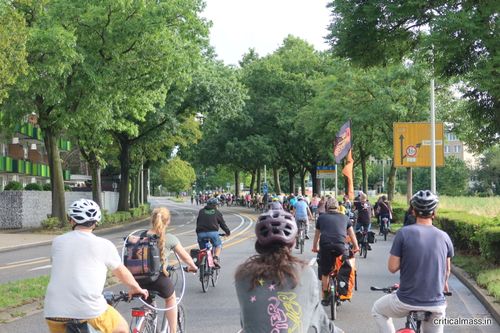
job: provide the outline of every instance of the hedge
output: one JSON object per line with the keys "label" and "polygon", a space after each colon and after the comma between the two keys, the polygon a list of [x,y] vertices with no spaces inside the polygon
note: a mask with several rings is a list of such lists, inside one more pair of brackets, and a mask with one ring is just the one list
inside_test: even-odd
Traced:
{"label": "hedge", "polygon": [[[500,217],[489,217],[470,214],[465,212],[453,211],[442,209],[438,209],[435,219],[433,223],[437,227],[448,233],[453,243],[456,250],[471,255],[480,255],[484,258],[494,263],[500,263],[500,256],[497,255],[500,253]],[[406,206],[395,203],[393,206],[393,219],[395,223],[403,223],[405,213],[407,209]]]}
{"label": "hedge", "polygon": [[19,191],[23,190],[23,187],[21,183],[16,181],[11,181],[5,186],[4,191],[8,191],[10,190],[15,191]]}
{"label": "hedge", "polygon": [[37,183],[29,183],[31,184],[27,184],[24,188],[24,190],[29,191],[41,191],[43,190],[42,185],[41,185]]}
{"label": "hedge", "polygon": [[135,208],[133,208],[126,212],[124,211],[120,211],[110,214],[105,211],[103,212],[103,216],[102,220],[100,224],[103,225],[111,225],[127,221],[132,219],[141,217],[149,215],[150,211],[150,207],[148,203]]}

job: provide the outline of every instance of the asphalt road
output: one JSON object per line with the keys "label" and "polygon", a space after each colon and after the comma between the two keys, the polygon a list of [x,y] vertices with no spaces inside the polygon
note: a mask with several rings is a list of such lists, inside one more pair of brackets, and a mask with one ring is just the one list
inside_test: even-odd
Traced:
{"label": "asphalt road", "polygon": [[[233,278],[236,267],[254,252],[253,224],[248,216],[254,212],[243,208],[222,208],[224,215],[233,235],[225,242],[222,256],[222,268],[220,278],[215,288],[210,287],[207,293],[203,293],[197,276],[190,274],[186,276],[186,292],[182,301],[187,315],[187,328],[189,333],[207,332],[236,333],[240,331],[238,302],[235,294]],[[376,299],[383,295],[379,292],[369,291],[370,286],[388,286],[398,281],[398,274],[392,274],[387,271],[386,264],[392,237],[387,241],[379,240],[368,254],[367,259],[357,258],[358,276],[358,291],[354,293],[352,301],[343,303],[338,311],[338,319],[335,323],[347,332],[376,332],[375,324],[370,313],[371,307]],[[48,274],[50,269],[48,260],[49,246],[10,252],[10,261],[19,260],[19,265],[11,269],[1,269],[5,254],[0,254],[0,282],[42,274]],[[485,309],[464,285],[452,276],[450,282],[453,295],[448,298],[447,318],[491,318]],[[170,231],[177,235],[185,247],[194,247],[196,238],[194,228],[196,212],[201,208],[187,204],[177,204],[161,199],[153,199],[152,205],[166,205],[171,209],[173,218]],[[9,332],[44,333],[48,332],[43,320],[43,313],[39,312],[16,321],[0,325],[0,333]],[[500,332],[500,326],[492,320],[492,326],[445,326],[445,332]],[[121,231],[107,235],[120,249],[125,232]],[[306,253],[299,256],[313,264],[315,256],[310,250],[310,242],[306,242]],[[117,307],[123,315],[129,317],[131,303],[122,303]],[[403,320],[395,320],[397,327],[403,327]],[[124,287],[116,286],[113,290],[119,290]]]}

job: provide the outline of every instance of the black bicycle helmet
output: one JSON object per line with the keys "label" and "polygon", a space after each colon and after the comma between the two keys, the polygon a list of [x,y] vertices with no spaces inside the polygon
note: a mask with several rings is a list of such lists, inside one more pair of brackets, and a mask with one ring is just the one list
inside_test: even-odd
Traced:
{"label": "black bicycle helmet", "polygon": [[416,192],[411,199],[410,203],[414,210],[417,216],[430,216],[436,209],[439,202],[438,197],[429,190],[421,190]]}
{"label": "black bicycle helmet", "polygon": [[210,206],[214,206],[214,207],[218,205],[219,202],[217,198],[211,198],[207,200],[207,205]]}
{"label": "black bicycle helmet", "polygon": [[295,243],[295,238],[297,234],[297,226],[293,215],[283,210],[269,210],[269,211],[259,216],[255,229],[258,243],[263,246],[267,246],[273,244],[282,244],[291,248]]}

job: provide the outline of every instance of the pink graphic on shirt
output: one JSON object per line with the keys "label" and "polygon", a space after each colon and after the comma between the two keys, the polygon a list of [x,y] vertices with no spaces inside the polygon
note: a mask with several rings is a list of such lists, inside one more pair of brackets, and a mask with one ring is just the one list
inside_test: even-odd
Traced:
{"label": "pink graphic on shirt", "polygon": [[256,302],[256,296],[251,296],[250,301],[251,302],[253,303]]}
{"label": "pink graphic on shirt", "polygon": [[277,297],[270,297],[268,300],[272,302],[268,306],[267,311],[270,317],[270,323],[272,328],[270,333],[279,333],[281,329],[288,329],[288,322],[287,317],[284,311],[280,307],[281,303]]}
{"label": "pink graphic on shirt", "polygon": [[267,288],[271,291],[274,291],[275,290],[275,286],[276,285],[272,284]]}

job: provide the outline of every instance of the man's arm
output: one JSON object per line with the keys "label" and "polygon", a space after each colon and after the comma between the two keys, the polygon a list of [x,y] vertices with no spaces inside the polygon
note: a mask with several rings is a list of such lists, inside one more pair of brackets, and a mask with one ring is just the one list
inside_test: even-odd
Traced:
{"label": "man's arm", "polygon": [[113,275],[117,277],[123,284],[127,285],[129,292],[129,298],[133,295],[142,294],[144,298],[148,298],[148,292],[146,289],[142,289],[137,282],[129,270],[122,264],[112,271]]}
{"label": "man's arm", "polygon": [[400,257],[394,256],[395,255],[390,255],[388,262],[388,270],[392,273],[396,273],[400,268]]}
{"label": "man's arm", "polygon": [[226,224],[222,215],[222,213],[218,212],[219,213],[219,217],[218,222],[220,226],[224,231],[227,237],[228,236],[231,234],[230,230]]}
{"label": "man's arm", "polygon": [[318,252],[319,249],[318,244],[320,236],[320,231],[319,229],[315,229],[315,233],[314,237],[313,244],[312,252]]}
{"label": "man's arm", "polygon": [[448,282],[449,277],[451,272],[451,258],[449,257],[447,257],[446,270],[445,278],[445,282],[444,291],[447,292],[449,291]]}
{"label": "man's arm", "polygon": [[359,247],[356,236],[354,232],[353,228],[352,226],[348,228],[347,231],[348,236],[349,236],[353,243],[353,253],[355,253],[359,252]]}

